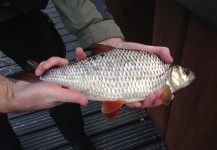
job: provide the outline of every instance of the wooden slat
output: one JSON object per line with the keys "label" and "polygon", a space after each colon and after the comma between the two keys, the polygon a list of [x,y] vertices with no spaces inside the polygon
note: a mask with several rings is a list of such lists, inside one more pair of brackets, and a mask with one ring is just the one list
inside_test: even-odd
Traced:
{"label": "wooden slat", "polygon": [[151,44],[152,38],[153,29],[153,25],[154,11],[155,1],[151,0],[106,0],[106,3],[108,7],[109,12],[113,15],[114,19],[116,22],[120,27],[127,41],[133,42],[137,42],[147,44]]}
{"label": "wooden slat", "polygon": [[196,76],[196,80],[188,87],[180,91],[176,96],[177,97],[172,106],[169,124],[166,138],[166,142],[169,149],[174,150],[184,150],[188,149],[195,150],[213,150],[217,149],[217,83],[217,41],[216,43],[217,35],[217,29],[211,26],[197,16],[191,15],[183,53],[181,64],[190,68],[195,72]]}
{"label": "wooden slat", "polygon": [[187,28],[189,15],[189,11],[177,3],[172,0],[157,0],[156,3],[154,26],[153,39],[152,44],[158,46],[160,46],[159,45],[168,47],[170,49],[172,57],[173,57],[175,62],[178,63],[180,62],[181,55],[185,38],[185,36]]}

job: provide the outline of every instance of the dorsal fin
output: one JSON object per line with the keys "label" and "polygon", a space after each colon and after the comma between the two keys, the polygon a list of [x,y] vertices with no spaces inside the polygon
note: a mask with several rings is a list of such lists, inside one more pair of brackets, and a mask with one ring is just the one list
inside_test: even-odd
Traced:
{"label": "dorsal fin", "polygon": [[108,45],[98,44],[92,44],[90,47],[93,55],[103,52],[105,52],[113,49],[114,47]]}

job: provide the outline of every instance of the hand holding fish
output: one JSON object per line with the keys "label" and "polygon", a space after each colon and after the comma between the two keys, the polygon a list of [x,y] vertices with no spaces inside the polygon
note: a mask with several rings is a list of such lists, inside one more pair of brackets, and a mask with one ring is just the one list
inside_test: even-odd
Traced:
{"label": "hand holding fish", "polygon": [[[12,112],[16,112],[34,110],[44,109],[54,107],[61,104],[65,102],[77,103],[83,105],[87,105],[87,98],[82,94],[76,91],[63,88],[59,85],[55,83],[49,82],[42,82],[32,83],[21,81],[19,81],[15,83],[11,82],[6,78],[2,76],[0,76],[0,80],[3,85],[0,87],[5,87],[0,91],[2,92],[0,97],[5,101],[1,101],[0,106],[0,112],[7,113]],[[50,68],[54,66],[59,66],[66,65],[68,64],[68,60],[57,57],[53,57],[43,62],[37,67],[36,71],[36,75],[40,75],[45,71]],[[4,89],[8,89],[8,91],[4,92]]]}
{"label": "hand holding fish", "polygon": [[[167,48],[146,46],[141,44],[131,43],[122,41],[117,43],[117,48],[113,46],[103,44],[94,44],[90,46],[93,56],[87,58],[80,47],[76,49],[76,53],[79,53],[78,60],[68,65],[64,65],[60,67],[50,69],[40,76],[40,80],[54,82],[60,85],[80,92],[86,96],[88,100],[102,101],[102,111],[110,120],[114,118],[123,104],[125,104],[129,107],[152,107],[160,105],[163,103],[168,105],[173,97],[172,93],[190,84],[195,78],[193,72],[186,68],[177,65],[173,65],[163,62],[165,61],[172,62],[172,59]],[[164,61],[161,61],[163,57]]]}
{"label": "hand holding fish", "polygon": [[[103,43],[105,44],[109,44],[114,45],[114,40],[115,41],[119,41],[121,43],[115,43],[115,44],[119,45],[116,47],[123,48],[128,48],[144,50],[144,49],[150,51],[148,52],[153,52],[161,56],[164,61],[170,63],[173,61],[170,55],[169,50],[165,47],[160,47],[148,46],[140,44],[127,42],[122,42],[122,40],[116,39],[112,39],[113,41],[112,43]],[[161,105],[163,101],[162,100],[160,97],[162,93],[162,91],[161,90],[157,90],[153,93],[148,95],[144,101],[139,102],[127,103],[126,105],[131,108],[137,108],[141,107],[145,108],[149,107],[153,107]],[[60,66],[68,64],[68,61],[65,59],[54,57],[53,57],[48,60],[41,63],[39,65],[35,73],[39,76],[42,75],[43,72],[48,69],[54,65]],[[86,57],[86,55],[81,48],[77,48],[76,50],[77,60],[85,59]],[[172,100],[174,97],[175,96],[172,96]]]}
{"label": "hand holding fish", "polygon": [[157,46],[153,46],[147,45],[131,42],[125,42],[123,39],[119,38],[110,38],[112,39],[108,39],[99,43],[100,44],[108,45],[113,47],[127,49],[132,49],[141,50],[153,53],[157,55],[166,63],[172,64],[171,63],[173,62],[173,58],[171,57],[169,49],[167,47]]}
{"label": "hand holding fish", "polygon": [[[115,43],[119,46],[116,47],[130,49],[128,48],[135,49],[146,50],[150,52],[157,53],[155,54],[161,55],[162,59],[167,62],[170,63],[173,61],[171,56],[170,55],[168,48],[164,47],[160,47],[148,46],[141,44],[126,42],[121,42],[122,40],[118,40],[120,41],[120,43]],[[137,108],[141,107],[145,108],[149,107],[153,107],[161,105],[163,101],[161,97],[162,92],[161,90],[157,90],[153,93],[148,95],[144,101],[129,103],[125,104],[129,107],[132,108]],[[43,72],[48,69],[54,65],[60,66],[68,64],[68,61],[65,59],[54,57],[51,58],[44,62],[40,63],[35,73],[39,76],[42,75]],[[86,57],[86,55],[82,49],[83,48],[76,48],[76,54],[77,60],[85,59]],[[109,44],[113,45],[114,41],[111,43],[103,43],[105,44]],[[172,100],[174,97],[175,96],[172,96]],[[119,39],[116,39],[115,40],[116,41]],[[114,40],[115,39],[111,39],[112,40]]]}
{"label": "hand holding fish", "polygon": [[[114,47],[128,49],[132,49],[143,50],[149,52],[151,52],[157,55],[165,62],[170,64],[173,62],[173,58],[171,57],[169,49],[167,47],[155,46],[144,45],[142,44],[130,42],[126,42],[119,38],[113,38],[100,42],[100,44],[102,44],[109,45]],[[161,105],[163,101],[161,97],[162,91],[161,90],[157,90],[153,93],[148,95],[144,101],[129,103],[125,104],[129,107],[132,108],[139,108],[141,107],[145,108],[149,107],[153,107]],[[172,95],[172,100],[174,97],[174,95]]]}
{"label": "hand holding fish", "polygon": [[65,102],[77,103],[83,105],[87,105],[87,100],[85,96],[84,96],[80,93],[79,92],[63,88],[59,85],[54,83],[48,82],[42,82],[32,83],[20,81],[18,81],[15,86],[15,92],[16,98],[13,102],[14,108],[13,112],[21,111],[36,110],[51,108],[59,105]]}

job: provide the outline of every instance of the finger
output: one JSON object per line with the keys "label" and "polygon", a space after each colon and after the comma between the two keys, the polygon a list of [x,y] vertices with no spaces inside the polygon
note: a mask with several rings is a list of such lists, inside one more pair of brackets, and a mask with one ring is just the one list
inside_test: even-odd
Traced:
{"label": "finger", "polygon": [[127,103],[126,105],[131,108],[137,108],[144,107],[142,108],[152,107],[154,104],[155,99],[162,94],[162,91],[160,90],[156,90],[155,93],[149,94],[144,101],[131,103]]}
{"label": "finger", "polygon": [[143,108],[151,107],[153,104],[156,97],[156,95],[154,94],[149,94],[144,101],[141,102]]}
{"label": "finger", "polygon": [[[153,104],[152,107],[156,107],[157,106],[162,105],[163,101],[162,97],[161,99],[160,97],[162,93],[162,91],[161,90],[157,90],[155,91],[156,99],[155,99]],[[172,101],[174,98],[174,94],[172,94],[171,99]]]}
{"label": "finger", "polygon": [[158,89],[157,90],[156,89],[154,93],[156,96],[156,98],[154,102],[152,107],[155,107],[161,105],[163,103],[163,99],[160,98],[160,97],[162,94],[162,90]]}
{"label": "finger", "polygon": [[122,46],[124,46],[121,48],[131,49],[135,49],[147,51],[147,52],[151,52],[159,56],[163,61],[167,63],[171,63],[173,62],[173,58],[171,57],[169,49],[167,47],[153,46],[146,45],[132,42],[124,42]]}
{"label": "finger", "polygon": [[[162,93],[163,92],[159,89],[154,92],[157,97],[159,97],[162,102],[163,102],[163,98],[162,100],[160,97]],[[171,100],[173,100],[175,97],[173,93],[171,96]]]}
{"label": "finger", "polygon": [[78,47],[77,49],[76,47],[76,58],[77,60],[81,60],[86,58],[86,54],[84,52],[82,48]]}
{"label": "finger", "polygon": [[175,97],[174,94],[172,94],[171,99],[172,100],[174,100]]}
{"label": "finger", "polygon": [[36,69],[35,73],[38,77],[39,76],[45,71],[50,68],[54,66],[61,66],[69,64],[69,61],[66,59],[58,57],[52,57],[46,61],[41,62],[37,68]]}
{"label": "finger", "polygon": [[45,70],[43,69],[42,64],[46,62],[44,61],[40,63],[37,67],[35,71],[36,76],[40,76]]}
{"label": "finger", "polygon": [[46,61],[42,64],[42,68],[44,69],[48,69],[54,66],[61,66],[69,64],[69,61],[66,59],[58,57],[52,57]]}
{"label": "finger", "polygon": [[162,90],[158,89],[154,91],[154,94],[157,96],[155,97],[160,97],[162,94]]}
{"label": "finger", "polygon": [[155,99],[153,104],[152,107],[154,107],[162,105],[163,102],[161,98],[160,97],[156,97],[156,99]]}
{"label": "finger", "polygon": [[168,63],[172,63],[173,61],[173,57],[172,59],[169,49],[167,47],[155,46],[143,45],[140,47],[144,49],[143,50],[150,52],[151,52],[157,55],[164,61]]}
{"label": "finger", "polygon": [[173,58],[171,56],[169,49],[166,47],[155,47],[158,48],[158,54],[156,55],[160,56],[161,59],[165,62],[171,64],[173,62]]}
{"label": "finger", "polygon": [[130,108],[140,108],[141,107],[141,103],[139,102],[134,102],[132,103],[126,103],[126,107],[127,106]]}

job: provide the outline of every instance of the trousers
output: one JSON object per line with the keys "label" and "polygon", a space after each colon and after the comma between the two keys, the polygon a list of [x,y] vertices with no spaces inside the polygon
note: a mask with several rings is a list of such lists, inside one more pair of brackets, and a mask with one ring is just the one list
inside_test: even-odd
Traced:
{"label": "trousers", "polygon": [[[62,39],[58,32],[54,26],[40,10],[34,11],[28,14],[22,14],[3,22],[0,22],[0,50],[4,52],[7,56],[14,60],[17,63],[25,70],[27,69],[26,64],[26,60],[30,59],[34,60],[38,62],[44,61],[53,56],[65,57],[66,53],[66,48]],[[60,131],[65,138],[66,139],[71,142],[75,141],[79,141],[81,136],[84,132],[84,123],[82,117],[81,109],[79,104],[65,103],[61,105],[50,109],[49,110],[50,115]],[[12,128],[8,120],[7,114],[0,113],[0,149],[13,149],[9,148],[14,144],[19,144],[17,137]]]}

